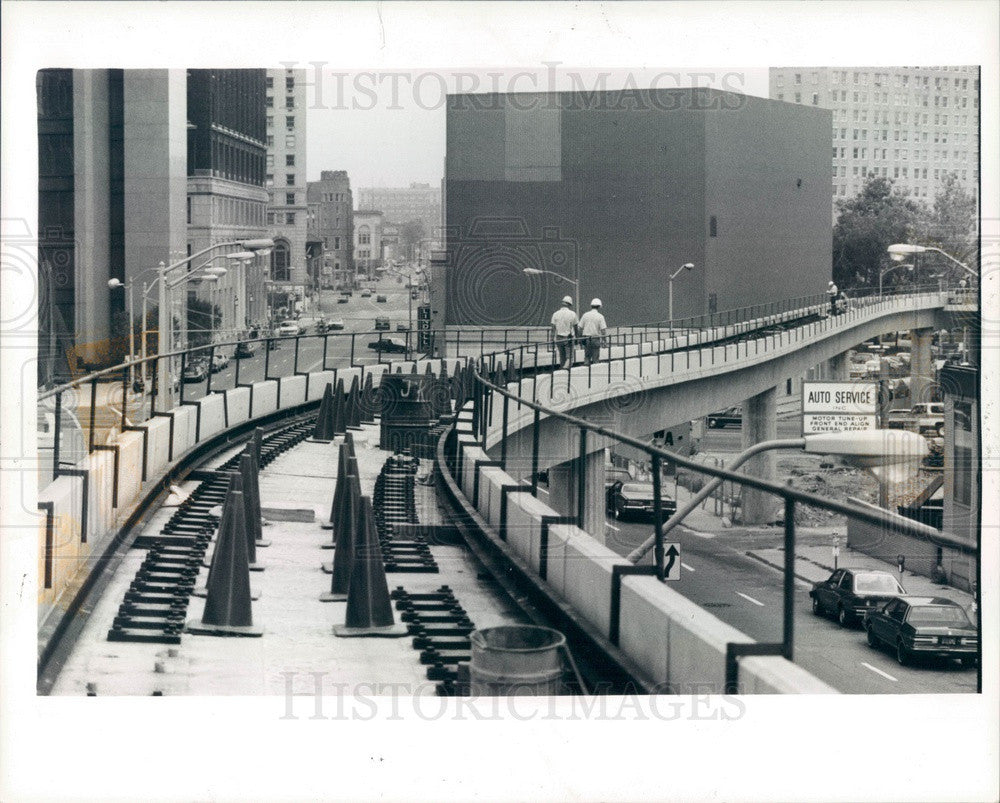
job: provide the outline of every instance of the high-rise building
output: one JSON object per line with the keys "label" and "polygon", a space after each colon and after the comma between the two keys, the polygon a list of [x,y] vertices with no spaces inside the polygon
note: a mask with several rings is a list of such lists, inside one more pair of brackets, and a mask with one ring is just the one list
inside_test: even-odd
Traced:
{"label": "high-rise building", "polygon": [[317,242],[317,250],[322,250],[320,268],[323,285],[344,284],[353,284],[355,277],[353,230],[353,196],[347,171],[342,170],[332,171],[322,171],[320,180],[307,183],[308,223],[309,240]]}
{"label": "high-rise building", "polygon": [[265,184],[268,191],[267,228],[275,243],[270,259],[273,301],[277,305],[287,305],[291,297],[301,293],[309,284],[306,244],[307,236],[306,126],[307,120],[306,79],[305,70],[268,69],[266,78],[267,166]]}
{"label": "high-rise building", "polygon": [[353,212],[354,244],[354,258],[358,271],[370,276],[375,269],[381,267],[382,261],[382,239],[383,217],[382,212],[375,210],[357,210]]}
{"label": "high-rise building", "polygon": [[129,286],[137,312],[143,283],[155,281],[157,264],[174,262],[186,254],[187,233],[185,220],[187,95],[184,70],[44,69],[37,73],[39,161],[39,381],[47,384],[79,371],[119,361],[126,353],[128,297],[122,289],[111,289],[107,283],[113,278]]}
{"label": "high-rise building", "polygon": [[919,201],[931,204],[944,175],[953,171],[968,192],[978,198],[979,126],[979,68],[968,66],[943,67],[782,67],[769,70],[769,95],[775,100],[827,109],[832,111],[832,199],[837,200],[855,195],[870,174],[889,178]]}
{"label": "high-rise building", "polygon": [[[445,293],[431,296],[433,325],[545,325],[563,296],[579,294],[582,305],[599,296],[610,325],[647,323],[677,318],[812,294],[823,289],[830,277],[832,244],[829,217],[829,111],[709,89],[658,89],[581,93],[448,96],[446,186],[446,264],[434,260],[432,288],[445,270]],[[694,268],[682,271],[671,285],[668,278],[689,262]]]}
{"label": "high-rise building", "polygon": [[442,212],[441,189],[426,183],[412,183],[406,188],[363,188],[359,190],[358,207],[364,209],[381,210],[385,221],[401,226],[411,221],[418,220],[423,224],[423,239],[438,240],[442,221]]}
{"label": "high-rise building", "polygon": [[[266,155],[265,69],[188,70],[187,88],[188,110],[188,254],[195,253],[215,243],[264,238],[267,234],[265,212],[267,193],[264,187]],[[248,327],[266,321],[267,307],[264,256],[247,263],[224,261],[224,256],[212,264],[227,267],[228,273],[210,288],[207,283],[190,291],[219,308],[223,336],[230,339]],[[191,329],[209,328],[211,321],[190,320]]]}

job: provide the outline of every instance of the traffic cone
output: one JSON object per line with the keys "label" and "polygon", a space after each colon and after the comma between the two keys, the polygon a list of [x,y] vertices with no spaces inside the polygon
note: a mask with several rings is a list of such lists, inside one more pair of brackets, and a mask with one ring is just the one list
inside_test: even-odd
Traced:
{"label": "traffic cone", "polygon": [[342,435],[346,434],[347,428],[344,387],[342,379],[338,379],[335,390],[333,395],[335,404],[334,431],[336,435]]}
{"label": "traffic cone", "polygon": [[[334,530],[337,513],[340,504],[345,482],[347,459],[347,447],[346,443],[342,443],[339,448],[338,453],[338,465],[334,491],[329,518],[327,522],[321,523],[321,529]],[[335,545],[336,536],[334,536],[330,543],[324,544],[322,548],[327,549],[332,549]]]}
{"label": "traffic cone", "polygon": [[335,546],[334,559],[329,569],[332,575],[330,590],[319,597],[321,602],[342,601],[347,598],[354,559],[354,550],[355,538],[354,529],[356,525],[358,503],[354,496],[353,487],[348,474],[345,474],[345,482],[341,499],[334,526]]}
{"label": "traffic cone", "polygon": [[230,491],[227,497],[227,504],[231,509],[226,528],[220,531],[216,547],[215,568],[210,574],[204,611],[201,620],[191,620],[186,627],[186,631],[194,634],[217,635],[262,636],[263,629],[253,624],[250,587],[247,539],[245,535],[245,504],[240,491]]}
{"label": "traffic cone", "polygon": [[349,429],[357,430],[361,429],[361,416],[359,398],[359,383],[356,375],[352,380],[347,402],[346,424]]}
{"label": "traffic cone", "polygon": [[[197,587],[192,591],[193,596],[205,597],[214,571],[216,566],[216,559],[219,554],[218,543],[218,535],[230,526],[232,507],[229,502],[228,491],[241,490],[241,475],[236,472],[231,472],[229,488],[227,490],[227,498],[221,506],[221,517],[216,536],[216,548],[212,550],[211,560],[206,564],[209,570],[205,585]],[[251,600],[259,599],[259,592],[251,591]]]}
{"label": "traffic cone", "polygon": [[416,361],[414,361],[411,367],[411,369],[410,373],[412,374],[416,374],[418,373],[417,369],[417,365]]}
{"label": "traffic cone", "polygon": [[335,436],[334,405],[331,383],[328,383],[325,388],[317,416],[316,423],[310,441],[326,443],[332,442]]}
{"label": "traffic cone", "polygon": [[361,395],[362,423],[369,424],[374,424],[376,418],[380,413],[380,399],[378,391],[375,389],[371,372],[366,373]]}
{"label": "traffic cone", "polygon": [[345,623],[332,629],[337,637],[401,637],[408,634],[407,626],[395,623],[370,497],[361,496],[356,527],[357,540],[354,551],[346,606]]}
{"label": "traffic cone", "polygon": [[254,431],[251,443],[252,445],[252,453],[255,469],[258,473],[262,468],[262,445],[264,430],[258,426]]}
{"label": "traffic cone", "polygon": [[262,519],[257,475],[253,468],[252,456],[246,452],[240,456],[238,477],[234,479],[234,483],[238,481],[240,485],[233,485],[234,489],[242,491],[246,500],[246,523],[250,565],[252,571],[262,571],[263,567],[256,562],[256,548],[270,546],[270,542],[262,539]]}

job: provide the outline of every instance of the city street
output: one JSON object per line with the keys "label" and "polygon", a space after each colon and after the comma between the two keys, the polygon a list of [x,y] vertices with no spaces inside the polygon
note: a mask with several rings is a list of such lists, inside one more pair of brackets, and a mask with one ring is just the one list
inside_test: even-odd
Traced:
{"label": "city street", "polygon": [[[761,533],[741,531],[701,532],[680,525],[667,539],[681,544],[681,579],[669,586],[725,622],[758,641],[781,641],[783,592],[781,572],[749,556],[746,552],[781,545],[781,531]],[[976,692],[976,669],[964,669],[956,662],[929,662],[901,667],[888,651],[869,648],[862,628],[844,629],[832,618],[820,618],[811,613],[810,584],[796,579],[795,610],[795,663],[844,693],[943,693]],[[624,556],[652,533],[651,524],[616,521],[607,521],[607,546]],[[948,597],[948,588],[939,593]],[[846,556],[843,565],[850,565]]]}

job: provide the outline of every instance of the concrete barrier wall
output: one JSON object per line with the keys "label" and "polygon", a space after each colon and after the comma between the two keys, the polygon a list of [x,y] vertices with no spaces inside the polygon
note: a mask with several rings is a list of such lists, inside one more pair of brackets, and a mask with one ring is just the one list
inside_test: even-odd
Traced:
{"label": "concrete barrier wall", "polygon": [[281,409],[303,403],[306,399],[306,378],[303,374],[284,378],[280,382],[280,388],[278,405]]}
{"label": "concrete barrier wall", "polygon": [[148,421],[143,425],[147,432],[147,454],[146,471],[147,479],[163,472],[169,463],[170,445],[170,425],[171,419],[167,417],[156,417]]}
{"label": "concrete barrier wall", "polygon": [[[725,688],[725,661],[727,644],[752,642],[748,636],[717,619],[666,585],[650,577],[626,577],[622,579],[618,647],[644,671],[648,682],[662,684],[674,693],[722,693]],[[549,525],[545,579],[554,596],[571,606],[581,618],[607,636],[610,632],[612,577],[614,567],[629,564],[621,557],[573,525]],[[742,693],[832,693],[836,691],[783,658],[740,659],[739,683]],[[539,568],[542,516],[556,516],[557,512],[528,493],[515,492],[508,494],[505,531],[507,546],[537,573]],[[478,509],[497,535],[500,530],[500,487],[515,480],[499,467],[479,467]],[[461,476],[456,479],[467,499],[472,500],[476,461],[487,457],[471,436],[468,417],[462,418],[456,440],[463,452]]]}
{"label": "concrete barrier wall", "polygon": [[308,387],[308,400],[316,400],[322,398],[326,385],[334,383],[334,370],[310,373]]}
{"label": "concrete barrier wall", "polygon": [[250,411],[250,401],[251,391],[249,387],[239,387],[226,391],[226,401],[228,412],[228,421],[230,427],[243,423],[249,419]]}
{"label": "concrete barrier wall", "polygon": [[250,417],[254,418],[263,416],[275,412],[278,408],[278,384],[276,380],[264,380],[253,383],[252,408]]}
{"label": "concrete barrier wall", "polygon": [[199,400],[200,409],[200,426],[199,431],[200,439],[204,440],[221,431],[225,428],[225,418],[224,399],[221,394],[212,394]]}
{"label": "concrete barrier wall", "polygon": [[[916,538],[896,531],[849,518],[847,530],[847,547],[892,564],[896,564],[899,554],[905,557],[905,570],[929,578],[938,562],[939,548],[941,553],[941,562],[950,585],[969,592],[977,574],[974,557],[964,555],[956,550],[945,547],[940,548],[928,541]],[[879,509],[858,499],[850,499],[851,503],[872,510]]]}

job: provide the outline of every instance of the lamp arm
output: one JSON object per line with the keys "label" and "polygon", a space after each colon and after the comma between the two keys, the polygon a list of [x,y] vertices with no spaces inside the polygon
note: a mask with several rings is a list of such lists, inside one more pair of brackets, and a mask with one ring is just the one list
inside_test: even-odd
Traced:
{"label": "lamp arm", "polygon": [[934,251],[944,256],[957,265],[962,268],[970,274],[978,278],[979,274],[974,270],[970,268],[960,261],[941,249],[936,247],[927,247],[928,250]]}

